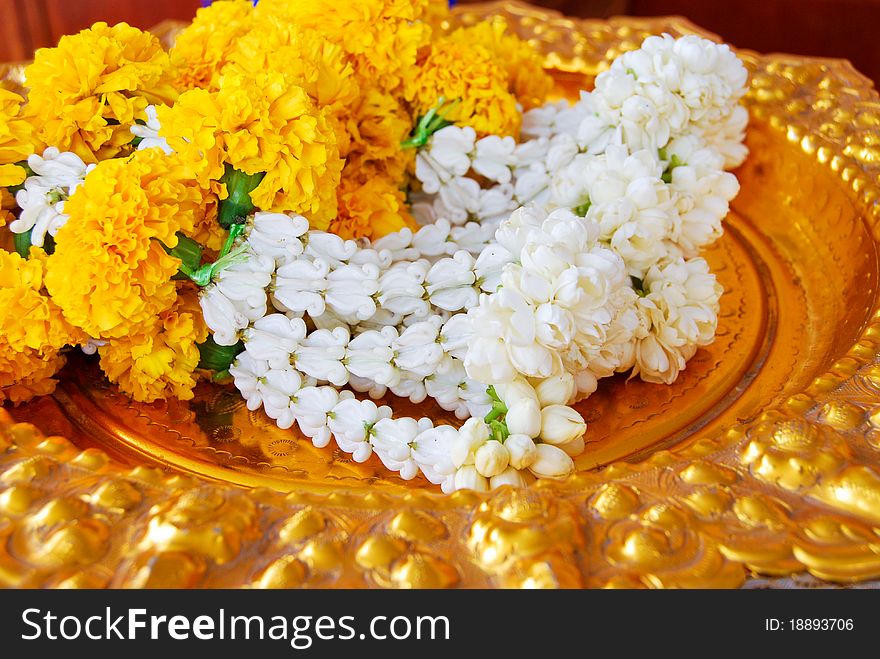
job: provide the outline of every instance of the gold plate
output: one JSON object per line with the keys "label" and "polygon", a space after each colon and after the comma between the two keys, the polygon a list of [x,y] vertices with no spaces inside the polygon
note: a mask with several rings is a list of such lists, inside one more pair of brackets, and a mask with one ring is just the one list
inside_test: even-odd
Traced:
{"label": "gold plate", "polygon": [[[751,72],[749,159],[737,173],[742,186],[720,242],[706,255],[725,288],[716,342],[696,355],[674,386],[652,385],[620,377],[602,383],[599,392],[578,407],[590,423],[577,475],[564,482],[480,495],[466,491],[443,497],[422,479],[403,482],[374,459],[359,465],[332,449],[316,449],[293,431],[279,431],[262,414],[248,412],[234,389],[200,384],[195,401],[134,404],[104,382],[92,361],[71,358],[56,395],[0,412],[0,584],[11,586],[165,587],[304,586],[559,586],[736,587],[754,574],[786,576],[805,571],[821,579],[845,582],[880,577],[880,333],[877,218],[880,193],[880,104],[870,82],[846,62],[739,52]],[[502,20],[541,49],[563,95],[590,85],[595,74],[650,33],[705,33],[680,18],[574,21],[517,2],[458,8],[453,21]],[[393,401],[395,412],[444,417],[438,407]]]}

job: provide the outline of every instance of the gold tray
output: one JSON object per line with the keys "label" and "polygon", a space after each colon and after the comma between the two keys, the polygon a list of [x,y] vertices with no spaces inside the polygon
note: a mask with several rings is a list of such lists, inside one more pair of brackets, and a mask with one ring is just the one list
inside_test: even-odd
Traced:
{"label": "gold tray", "polygon": [[[676,385],[666,387],[616,377],[579,408],[590,423],[577,475],[564,482],[480,495],[466,491],[443,497],[423,480],[401,481],[374,459],[359,465],[329,448],[319,450],[292,431],[280,431],[261,414],[249,413],[233,389],[200,384],[195,401],[134,404],[104,382],[92,361],[72,358],[56,395],[0,412],[0,584],[15,587],[239,587],[344,586],[737,587],[756,575],[783,577],[806,571],[819,579],[847,582],[880,577],[880,332],[877,217],[880,194],[880,104],[870,82],[846,62],[739,52],[751,73],[749,159],[737,173],[742,185],[723,238],[707,255],[725,288],[717,341],[694,358]],[[573,94],[621,52],[637,47],[648,33],[705,33],[681,18],[574,21],[517,2],[459,7],[453,21],[503,20],[542,50],[563,94]],[[439,408],[393,402],[396,411],[443,417]]]}

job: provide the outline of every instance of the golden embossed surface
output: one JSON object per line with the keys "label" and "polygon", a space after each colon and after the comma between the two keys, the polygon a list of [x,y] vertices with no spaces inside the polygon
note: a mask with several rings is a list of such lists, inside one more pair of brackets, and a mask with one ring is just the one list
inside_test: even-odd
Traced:
{"label": "golden embossed surface", "polygon": [[[676,384],[668,387],[615,378],[579,407],[590,424],[577,475],[564,482],[486,494],[437,495],[423,480],[403,482],[374,460],[360,465],[272,426],[264,416],[247,412],[234,390],[201,384],[196,401],[133,404],[104,383],[87,358],[72,359],[56,396],[0,411],[0,584],[16,587],[231,587],[354,586],[409,587],[483,586],[736,587],[757,574],[766,580],[806,572],[817,578],[841,583],[880,577],[880,303],[878,299],[878,199],[880,195],[880,103],[869,82],[844,62],[740,53],[751,72],[749,159],[738,173],[742,186],[722,240],[707,256],[725,287],[717,342],[696,356]],[[514,2],[459,9],[454,21],[503,20],[541,49],[564,94],[589,85],[596,72],[651,33],[699,31],[679,18],[573,21]],[[440,417],[438,409],[420,405],[417,413]],[[413,407],[394,401],[396,411],[413,413]]]}

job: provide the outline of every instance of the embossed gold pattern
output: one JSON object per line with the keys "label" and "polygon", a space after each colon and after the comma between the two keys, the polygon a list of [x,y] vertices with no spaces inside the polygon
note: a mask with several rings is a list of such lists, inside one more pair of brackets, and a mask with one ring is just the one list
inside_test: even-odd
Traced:
{"label": "embossed gold pattern", "polygon": [[[804,571],[820,579],[848,582],[880,577],[880,314],[877,246],[880,241],[880,102],[870,83],[846,62],[740,53],[751,72],[749,160],[738,172],[742,185],[724,239],[708,255],[726,288],[717,342],[696,356],[679,382],[667,388],[617,378],[580,408],[590,422],[588,446],[575,477],[526,489],[439,496],[417,481],[404,484],[373,462],[357,465],[329,449],[321,450],[245,411],[233,391],[203,386],[193,405],[175,401],[149,406],[132,404],[101,382],[85,360],[73,360],[57,396],[0,412],[0,584],[15,587],[284,587],[361,586],[395,587],[737,587],[754,574],[785,577]],[[646,34],[701,32],[686,21],[671,18],[574,21],[517,2],[459,8],[453,21],[502,20],[541,49],[564,95],[584,86],[620,52],[637,47]],[[20,67],[5,71],[13,87]]]}

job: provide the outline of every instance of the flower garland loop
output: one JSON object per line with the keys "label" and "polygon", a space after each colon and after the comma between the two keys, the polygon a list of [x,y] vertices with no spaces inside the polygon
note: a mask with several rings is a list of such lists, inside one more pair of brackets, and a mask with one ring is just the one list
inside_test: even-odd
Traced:
{"label": "flower garland loop", "polygon": [[[722,235],[722,222],[739,187],[731,170],[744,160],[746,70],[729,48],[695,37],[649,36],[638,50],[622,54],[575,103],[546,100],[553,85],[532,48],[493,23],[444,32],[442,4],[426,0],[327,2],[225,0],[203,8],[169,53],[135,27],[98,24],[39,54],[26,73],[30,97],[0,96],[1,227],[18,253],[0,252],[0,299],[17,314],[2,334],[0,402],[50,393],[65,350],[75,345],[98,356],[108,378],[138,401],[189,397],[200,376],[232,381],[251,410],[262,409],[281,429],[295,426],[319,448],[332,442],[360,463],[373,455],[406,480],[421,474],[444,491],[526,485],[536,478],[565,478],[585,448],[586,422],[571,405],[595,392],[601,379],[623,371],[656,383],[673,383],[696,351],[714,340],[722,290],[700,253]],[[390,393],[419,404],[429,397],[463,423],[459,426],[400,416],[374,401]],[[89,52],[88,68],[63,67],[77,52]]]}

